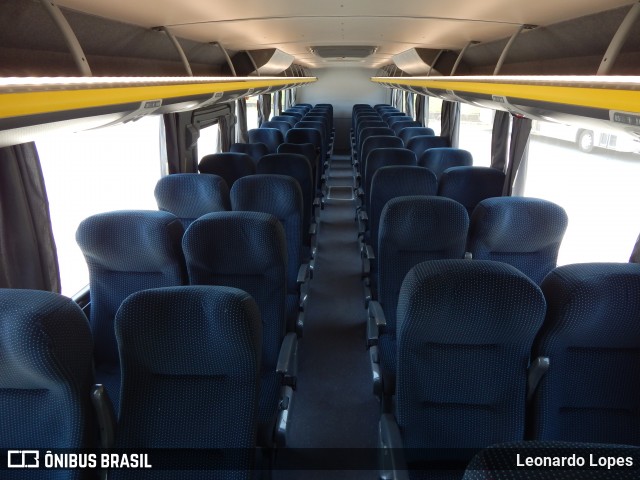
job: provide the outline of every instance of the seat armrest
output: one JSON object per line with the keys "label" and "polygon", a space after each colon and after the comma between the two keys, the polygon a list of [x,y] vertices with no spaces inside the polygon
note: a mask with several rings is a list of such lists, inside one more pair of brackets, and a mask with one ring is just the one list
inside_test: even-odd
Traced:
{"label": "seat armrest", "polygon": [[100,439],[100,444],[101,448],[108,449],[114,447],[115,438],[116,418],[112,402],[104,385],[97,384],[92,387],[91,394],[91,400],[95,411],[99,429]]}
{"label": "seat armrest", "polygon": [[[312,236],[317,234],[317,223],[314,222],[310,224],[308,234]],[[320,201],[319,198],[317,204],[320,205]]]}
{"label": "seat armrest", "polygon": [[386,321],[383,309],[378,301],[371,300],[368,305],[367,332],[367,348],[378,344],[379,333],[380,327],[386,325]]}
{"label": "seat armrest", "polygon": [[290,386],[295,389],[297,381],[297,358],[298,342],[296,332],[290,332],[285,335],[281,346],[276,367],[276,371],[281,377],[282,384],[286,386]]}
{"label": "seat armrest", "polygon": [[399,427],[393,414],[382,414],[379,424],[379,456],[380,474],[379,478],[387,480],[408,480],[409,478],[407,466],[403,451],[403,443]]}
{"label": "seat armrest", "polygon": [[375,255],[372,246],[368,244],[363,244],[362,249],[362,254],[365,259],[371,260],[375,259]]}
{"label": "seat armrest", "polygon": [[296,280],[298,285],[305,283],[308,280],[310,276],[310,267],[308,263],[305,263],[300,265],[297,276],[297,280]]}
{"label": "seat armrest", "polygon": [[548,357],[539,356],[530,365],[528,369],[527,390],[527,402],[531,401],[539,383],[548,370],[550,365],[550,361]]}

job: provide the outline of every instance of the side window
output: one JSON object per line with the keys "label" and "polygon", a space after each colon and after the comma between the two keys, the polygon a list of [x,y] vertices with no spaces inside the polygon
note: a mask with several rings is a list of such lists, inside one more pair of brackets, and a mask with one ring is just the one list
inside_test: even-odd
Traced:
{"label": "side window", "polygon": [[494,112],[493,110],[463,103],[460,104],[460,124],[459,147],[472,153],[474,166],[490,166],[491,160],[491,144]]}
{"label": "side window", "polygon": [[257,106],[258,96],[252,96],[247,98],[247,130],[258,128],[258,111]]}
{"label": "side window", "polygon": [[160,132],[163,125],[161,116],[144,117],[135,122],[76,133],[60,133],[38,140],[36,145],[40,158],[49,201],[53,231],[57,249],[63,294],[71,296],[81,290],[89,281],[85,259],[75,241],[75,234],[80,221],[94,214],[109,211],[127,209],[157,209],[153,193],[154,187],[161,174],[161,157]]}
{"label": "side window", "polygon": [[[559,253],[558,264],[585,262],[627,262],[640,229],[638,210],[640,203],[640,153],[631,153],[640,151],[640,144],[631,137],[624,134],[590,130],[591,138],[600,139],[605,134],[616,135],[617,141],[615,145],[603,143],[601,147],[586,144],[584,128],[541,122],[533,122],[524,195],[548,199],[564,207],[569,217],[569,224]],[[624,137],[628,137],[629,143],[623,142]],[[628,151],[616,151],[621,148]]]}
{"label": "side window", "polygon": [[200,129],[200,135],[197,142],[198,161],[199,160],[206,155],[220,152],[221,150],[219,125],[216,123]]}

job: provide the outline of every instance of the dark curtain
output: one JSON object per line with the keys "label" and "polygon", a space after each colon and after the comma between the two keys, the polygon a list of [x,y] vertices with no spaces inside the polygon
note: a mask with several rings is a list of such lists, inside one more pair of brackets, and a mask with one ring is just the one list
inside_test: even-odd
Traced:
{"label": "dark curtain", "polygon": [[417,95],[415,105],[415,120],[420,122],[423,126],[427,126],[427,119],[426,112],[428,112],[428,97],[424,95]]}
{"label": "dark curtain", "polygon": [[509,128],[511,117],[511,113],[504,111],[495,111],[492,134],[491,151],[491,167],[504,172],[507,161],[507,156],[509,141]]}
{"label": "dark curtain", "polygon": [[56,247],[52,231],[47,195],[39,159],[34,142],[0,149],[0,255],[2,268],[0,270],[0,288],[38,289],[59,293],[61,287]]}
{"label": "dark curtain", "polygon": [[221,116],[218,120],[219,131],[220,151],[223,152],[229,152],[231,144],[233,143],[234,130],[233,125],[230,125],[229,118],[225,116]]}
{"label": "dark curtain", "polygon": [[271,115],[271,98],[270,94],[264,94],[259,96],[258,101],[258,125],[262,125],[262,123],[268,121]]}
{"label": "dark curtain", "polygon": [[460,107],[459,102],[443,101],[442,105],[441,120],[441,136],[448,138],[451,146],[454,147],[458,147],[459,142]]}
{"label": "dark curtain", "polygon": [[406,111],[407,115],[415,119],[415,107],[414,103],[415,97],[413,93],[411,92],[407,92],[406,95]]}
{"label": "dark curtain", "polygon": [[236,105],[237,124],[236,133],[236,141],[240,143],[248,143],[247,115],[247,106],[246,97],[241,99],[237,100]]}
{"label": "dark curtain", "polygon": [[[520,117],[514,117],[513,121],[509,153],[509,163],[506,172],[506,177],[503,192],[503,196],[511,196],[514,191],[514,185],[518,171],[523,163],[526,165],[526,157],[528,150],[529,135],[531,130],[532,123],[531,119]],[[525,175],[524,169],[520,175]]]}
{"label": "dark curtain", "polygon": [[273,112],[275,116],[280,115],[280,114],[282,110],[281,105],[282,107],[281,93],[282,92],[278,91],[273,94]]}
{"label": "dark curtain", "polygon": [[164,125],[164,134],[167,154],[166,163],[169,174],[180,173],[183,171],[181,166],[179,144],[178,114],[173,113],[163,115]]}

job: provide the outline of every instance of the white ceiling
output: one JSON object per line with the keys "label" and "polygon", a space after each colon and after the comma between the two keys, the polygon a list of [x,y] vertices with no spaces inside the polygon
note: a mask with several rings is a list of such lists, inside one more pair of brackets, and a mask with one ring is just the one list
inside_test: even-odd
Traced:
{"label": "white ceiling", "polygon": [[[461,49],[470,40],[485,42],[509,36],[522,24],[547,25],[593,13],[635,3],[635,0],[361,0],[163,0],[55,0],[58,5],[120,21],[145,27],[168,26],[177,37],[205,42],[217,41],[230,50],[277,48],[296,57],[296,61],[312,68],[339,64],[378,67],[388,63],[392,55],[414,47]],[[309,47],[326,45],[369,45],[379,47],[376,53],[363,61],[324,60],[310,53]]]}

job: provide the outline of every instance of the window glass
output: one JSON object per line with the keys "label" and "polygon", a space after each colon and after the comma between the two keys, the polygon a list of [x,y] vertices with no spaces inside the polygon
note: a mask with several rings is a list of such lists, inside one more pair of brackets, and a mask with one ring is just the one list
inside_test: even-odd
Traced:
{"label": "window glass", "polygon": [[247,97],[247,130],[258,128],[258,108],[257,106],[258,96]]}
{"label": "window glass", "polygon": [[440,135],[441,131],[441,118],[442,100],[438,98],[434,97],[430,97],[429,102],[428,121],[426,126],[434,130],[435,135]]}
{"label": "window glass", "polygon": [[161,174],[161,158],[160,130],[163,125],[161,116],[152,116],[124,124],[76,133],[61,133],[38,140],[36,144],[41,163],[49,201],[53,231],[56,243],[61,277],[62,293],[70,297],[88,284],[88,272],[84,258],[75,240],[75,233],[80,222],[93,214],[109,211],[127,209],[146,209],[157,210],[153,192],[155,185]]}
{"label": "window glass", "polygon": [[[530,142],[525,195],[548,199],[564,207],[569,217],[569,224],[559,253],[558,264],[605,261],[627,262],[640,229],[640,217],[637,212],[640,200],[640,154],[616,151],[612,147],[640,151],[640,144],[629,135],[602,131],[584,129],[543,122],[534,122]],[[590,147],[585,135],[598,141],[606,136],[608,148]]]}
{"label": "window glass", "polygon": [[460,103],[460,123],[459,148],[467,150],[473,155],[473,166],[490,166],[491,160],[491,145],[494,111],[491,109],[479,107],[472,105]]}
{"label": "window glass", "polygon": [[207,155],[221,152],[220,133],[219,125],[217,123],[201,129],[197,144],[198,160]]}

